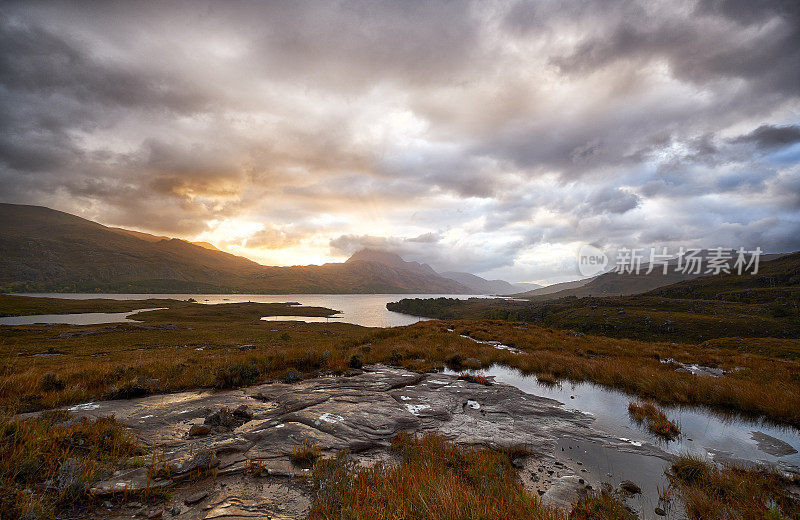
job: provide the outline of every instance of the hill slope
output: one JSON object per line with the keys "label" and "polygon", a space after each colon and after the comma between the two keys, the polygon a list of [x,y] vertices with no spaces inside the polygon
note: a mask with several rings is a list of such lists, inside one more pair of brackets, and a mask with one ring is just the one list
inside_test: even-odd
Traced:
{"label": "hill slope", "polygon": [[0,203],[0,290],[9,292],[214,292],[293,293],[470,293],[467,287],[411,263],[387,265],[367,256],[356,257],[345,263],[316,266],[270,267],[203,245],[116,228],[111,228],[76,216],[42,207]]}
{"label": "hill slope", "polygon": [[464,272],[445,272],[440,275],[453,280],[473,289],[473,292],[480,294],[499,295],[506,295],[519,292],[521,286],[516,286],[504,280],[488,280],[473,274]]}

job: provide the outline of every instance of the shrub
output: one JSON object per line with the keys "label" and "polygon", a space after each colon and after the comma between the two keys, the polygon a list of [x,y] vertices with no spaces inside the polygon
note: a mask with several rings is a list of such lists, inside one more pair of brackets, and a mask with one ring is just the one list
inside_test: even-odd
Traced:
{"label": "shrub", "polygon": [[51,372],[48,372],[42,376],[40,383],[41,391],[47,392],[63,390],[66,386],[64,381],[56,374]]}
{"label": "shrub", "polygon": [[254,366],[242,363],[226,366],[219,369],[216,375],[215,382],[215,387],[221,389],[243,387],[251,384],[259,377],[259,370]]}

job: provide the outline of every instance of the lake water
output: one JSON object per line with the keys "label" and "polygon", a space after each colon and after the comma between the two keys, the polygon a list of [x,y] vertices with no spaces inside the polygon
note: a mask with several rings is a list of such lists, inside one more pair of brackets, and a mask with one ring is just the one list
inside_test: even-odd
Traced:
{"label": "lake water", "polygon": [[115,313],[87,313],[65,314],[51,314],[18,316],[0,317],[0,325],[17,325],[50,324],[89,325],[107,323],[138,322],[128,317],[137,313],[146,311],[159,310],[164,308],[144,308],[130,311]]}
{"label": "lake water", "polygon": [[[667,489],[668,483],[663,471],[669,466],[668,456],[690,453],[715,462],[740,461],[771,465],[796,474],[800,471],[800,430],[773,424],[763,421],[721,415],[705,407],[689,407],[667,406],[663,407],[668,418],[680,425],[682,434],[677,440],[665,443],[637,425],[629,418],[627,409],[630,401],[636,398],[622,392],[591,383],[572,383],[566,381],[559,385],[547,385],[540,383],[536,377],[523,375],[518,370],[501,366],[494,366],[488,369],[468,371],[473,374],[493,376],[496,381],[512,385],[527,393],[558,400],[565,409],[578,411],[594,418],[592,427],[615,440],[616,446],[564,438],[557,444],[555,457],[569,465],[590,482],[609,482],[617,486],[623,480],[632,480],[642,488],[643,494],[628,498],[628,503],[638,511],[642,518],[658,518],[653,512],[655,507],[665,507],[659,502],[658,489]],[[764,440],[763,434],[783,443],[784,455],[759,445],[758,439]],[[650,445],[663,452],[660,457],[626,450],[627,445],[636,448],[642,445]],[[682,507],[672,507],[667,518],[684,518]]]}
{"label": "lake water", "polygon": [[[99,298],[121,300],[142,300],[150,298],[186,300],[193,297],[198,303],[209,304],[246,302],[271,303],[296,302],[302,305],[324,307],[340,311],[335,317],[318,319],[292,316],[285,319],[292,321],[323,321],[349,323],[369,327],[390,327],[408,325],[424,319],[387,310],[385,304],[405,298],[432,298],[443,297],[465,299],[472,297],[486,297],[482,295],[416,294],[283,294],[279,295],[237,294],[109,294],[58,293],[19,294],[25,296],[73,299],[90,299]],[[57,323],[82,325],[128,321],[130,313],[89,313],[0,318],[0,324]],[[16,323],[19,319],[32,319],[32,322]],[[88,314],[95,315],[93,319],[89,318]],[[264,317],[270,321],[274,318]]]}

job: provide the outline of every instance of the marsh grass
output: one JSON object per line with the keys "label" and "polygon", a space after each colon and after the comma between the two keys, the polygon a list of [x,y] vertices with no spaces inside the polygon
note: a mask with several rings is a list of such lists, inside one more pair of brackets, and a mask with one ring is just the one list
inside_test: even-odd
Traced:
{"label": "marsh grass", "polygon": [[101,418],[94,421],[86,419],[74,420],[65,412],[57,411],[43,414],[38,418],[24,420],[7,416],[0,419],[0,518],[17,520],[27,513],[42,519],[50,518],[58,512],[83,507],[89,501],[88,486],[99,477],[127,464],[131,459],[142,454],[133,437],[112,417]]}
{"label": "marsh grass", "polygon": [[667,474],[673,488],[686,505],[686,513],[691,520],[724,520],[734,518],[744,520],[793,520],[800,519],[800,503],[788,493],[787,488],[792,483],[778,473],[769,469],[731,465],[716,467],[699,458],[692,456],[682,456],[673,463]]}
{"label": "marsh grass", "polygon": [[669,441],[676,439],[681,433],[679,426],[669,420],[663,410],[651,402],[647,402],[641,403],[633,401],[629,403],[628,410],[629,415],[638,425],[644,425],[653,434],[662,439]]}

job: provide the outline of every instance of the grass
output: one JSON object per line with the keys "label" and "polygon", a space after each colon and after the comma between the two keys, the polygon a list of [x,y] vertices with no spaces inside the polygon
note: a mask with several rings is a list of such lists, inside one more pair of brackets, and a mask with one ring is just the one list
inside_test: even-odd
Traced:
{"label": "grass", "polygon": [[0,418],[0,467],[0,519],[18,519],[27,514],[32,518],[47,519],[61,512],[85,507],[91,498],[88,492],[88,485],[103,476],[138,459],[141,452],[134,439],[114,418],[102,418],[95,421],[85,420],[71,421],[67,412],[44,413],[40,418],[24,420],[7,416]]}
{"label": "grass", "polygon": [[690,520],[720,520],[734,518],[745,520],[793,520],[800,519],[800,504],[788,494],[787,487],[790,483],[781,475],[772,470],[732,465],[721,467],[714,467],[702,459],[691,456],[683,456],[674,462],[667,474],[674,489],[686,505],[686,512]]}
{"label": "grass", "polygon": [[641,403],[633,401],[629,403],[628,410],[629,415],[636,423],[645,425],[650,432],[658,437],[668,441],[673,440],[679,436],[681,432],[679,427],[668,419],[664,411],[651,402],[647,402]]}
{"label": "grass", "polygon": [[419,520],[491,519],[504,520],[548,520],[565,519],[563,513],[546,509],[522,487],[507,455],[492,451],[457,447],[439,436],[431,434],[418,438],[402,433],[392,441],[392,449],[400,458],[399,464],[392,466],[380,464],[370,468],[359,468],[343,454],[331,459],[320,460],[314,467],[312,481],[314,497],[310,515],[311,520],[347,519],[352,520],[385,520],[403,518],[413,518]]}
{"label": "grass", "polygon": [[302,467],[309,467],[321,456],[321,449],[314,443],[304,439],[300,444],[296,446],[290,456],[290,460],[295,464]]}
{"label": "grass", "polygon": [[[340,323],[265,322],[246,304],[219,305],[207,311],[190,305],[137,315],[145,323],[86,326],[0,326],[0,409],[11,412],[30,411],[100,399],[121,398],[199,388],[229,388],[284,378],[289,371],[305,378],[322,373],[340,374],[349,371],[355,357],[361,364],[385,363],[417,371],[437,370],[468,358],[484,367],[499,363],[541,377],[543,381],[588,381],[612,387],[661,404],[704,404],[725,412],[767,417],[777,422],[800,426],[800,367],[798,339],[731,338],[714,340],[695,346],[678,343],[630,340],[580,334],[533,325],[494,320],[432,321],[390,329],[371,329]],[[676,371],[672,365],[659,361],[666,358],[724,369],[724,376],[714,379]],[[494,340],[521,350],[517,354],[463,338],[459,334]]]}

